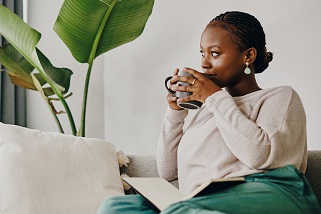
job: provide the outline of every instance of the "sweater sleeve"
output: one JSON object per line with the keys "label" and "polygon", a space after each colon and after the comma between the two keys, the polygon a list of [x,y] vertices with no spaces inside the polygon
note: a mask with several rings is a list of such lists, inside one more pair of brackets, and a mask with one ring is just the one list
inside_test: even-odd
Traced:
{"label": "sweater sleeve", "polygon": [[306,164],[304,160],[306,157],[306,121],[304,109],[300,99],[296,92],[290,87],[285,87],[280,90],[269,93],[262,97],[255,106],[252,106],[251,114],[246,116],[236,104],[231,96],[225,91],[221,91],[214,94],[205,101],[206,105],[214,115],[219,129],[226,144],[232,153],[241,161],[249,167],[255,169],[270,169],[290,164],[294,165],[302,171],[305,171]]}
{"label": "sweater sleeve", "polygon": [[187,110],[181,110],[179,111],[168,108],[166,111],[164,120],[161,128],[161,132],[159,137],[157,149],[157,166],[160,177],[161,177],[169,181],[177,179],[177,153],[178,145],[182,137],[183,133],[184,120],[187,116],[188,112]]}

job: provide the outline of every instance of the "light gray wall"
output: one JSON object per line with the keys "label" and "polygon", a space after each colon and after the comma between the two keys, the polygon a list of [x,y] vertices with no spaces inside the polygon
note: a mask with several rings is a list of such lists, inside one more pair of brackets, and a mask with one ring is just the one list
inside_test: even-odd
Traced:
{"label": "light gray wall", "polygon": [[[222,0],[204,0],[200,1],[180,0],[156,0],[153,12],[142,35],[134,41],[111,51],[99,58],[92,76],[90,100],[88,112],[91,119],[88,124],[87,136],[103,138],[115,144],[118,150],[122,150],[128,154],[154,154],[160,127],[166,107],[164,81],[167,76],[171,75],[176,67],[188,66],[200,70],[200,64],[199,41],[201,33],[208,22],[217,15],[228,10],[239,10],[251,13],[261,21],[267,36],[267,48],[275,54],[270,66],[264,73],[257,75],[260,86],[264,88],[282,85],[291,85],[300,95],[306,110],[308,125],[308,149],[321,149],[321,107],[320,82],[321,76],[319,68],[321,45],[321,0],[302,1],[296,0],[274,0],[266,1],[244,0],[240,1]],[[75,68],[72,83],[73,90],[75,94],[69,102],[76,112],[80,111],[79,101],[82,95],[82,85],[85,71],[84,66],[78,66],[59,39],[51,30],[62,1],[36,0],[29,0],[29,22],[44,34],[41,44],[42,50],[54,60],[54,64]],[[44,106],[38,94],[29,93],[28,123],[31,127],[47,130],[55,130],[51,116]]]}
{"label": "light gray wall", "polygon": [[105,110],[106,122],[105,137],[128,153],[154,153],[161,123],[166,107],[164,83],[165,77],[171,75],[176,67],[188,66],[200,70],[200,63],[199,42],[201,33],[208,22],[217,15],[228,10],[241,10],[255,15],[261,22],[267,34],[267,46],[269,50],[275,53],[274,58],[269,67],[264,73],[257,75],[258,81],[263,88],[281,85],[291,85],[301,96],[306,110],[308,121],[308,139],[309,149],[321,149],[321,104],[320,85],[321,73],[319,69],[321,45],[321,0],[304,1],[294,0],[275,0],[265,1],[245,0],[239,1],[219,0],[203,0],[199,1],[181,0],[156,0],[153,13],[142,36],[132,43],[122,46],[105,55]]}

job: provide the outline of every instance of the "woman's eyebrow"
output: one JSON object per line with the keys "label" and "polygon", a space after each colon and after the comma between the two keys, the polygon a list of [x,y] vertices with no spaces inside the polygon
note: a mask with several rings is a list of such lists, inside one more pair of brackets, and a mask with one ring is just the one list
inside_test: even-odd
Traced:
{"label": "woman's eyebrow", "polygon": [[[218,48],[220,49],[221,47],[217,45],[212,45],[208,47],[207,48],[207,49]],[[200,48],[203,49],[202,45],[200,45]]]}

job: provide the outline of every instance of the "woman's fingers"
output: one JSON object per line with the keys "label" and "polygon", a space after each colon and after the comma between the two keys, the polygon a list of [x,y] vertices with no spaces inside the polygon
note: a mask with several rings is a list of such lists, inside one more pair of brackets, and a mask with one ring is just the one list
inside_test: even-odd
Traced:
{"label": "woman's fingers", "polygon": [[192,78],[201,79],[205,78],[204,77],[203,73],[197,71],[191,68],[185,68],[185,71],[193,76]]}
{"label": "woman's fingers", "polygon": [[196,85],[194,84],[198,81],[202,82],[207,79],[202,73],[190,68],[184,68],[184,71],[192,75],[193,76],[182,76],[174,75],[171,81],[174,83],[178,82],[178,81],[187,83],[191,85]]}
{"label": "woman's fingers", "polygon": [[179,71],[179,69],[177,67],[174,72],[174,75],[177,75]]}
{"label": "woman's fingers", "polygon": [[170,102],[175,102],[177,99],[178,98],[170,94],[168,94],[167,97],[167,101]]}
{"label": "woman's fingers", "polygon": [[177,100],[178,98],[170,94],[168,94],[167,97],[167,101],[170,108],[176,110],[181,110],[182,108],[177,105]]}

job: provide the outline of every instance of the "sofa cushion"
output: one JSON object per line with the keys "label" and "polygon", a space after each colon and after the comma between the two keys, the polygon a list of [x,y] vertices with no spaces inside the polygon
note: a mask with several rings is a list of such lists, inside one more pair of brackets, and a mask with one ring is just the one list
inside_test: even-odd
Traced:
{"label": "sofa cushion", "polygon": [[114,145],[103,140],[77,137],[53,132],[52,133],[29,129],[17,126],[0,123],[0,213],[4,214],[9,213],[22,213],[27,214],[32,213],[61,214],[74,213],[81,214],[96,213],[98,208],[102,201],[108,197],[120,195],[124,195],[122,184],[120,179],[119,168]]}

